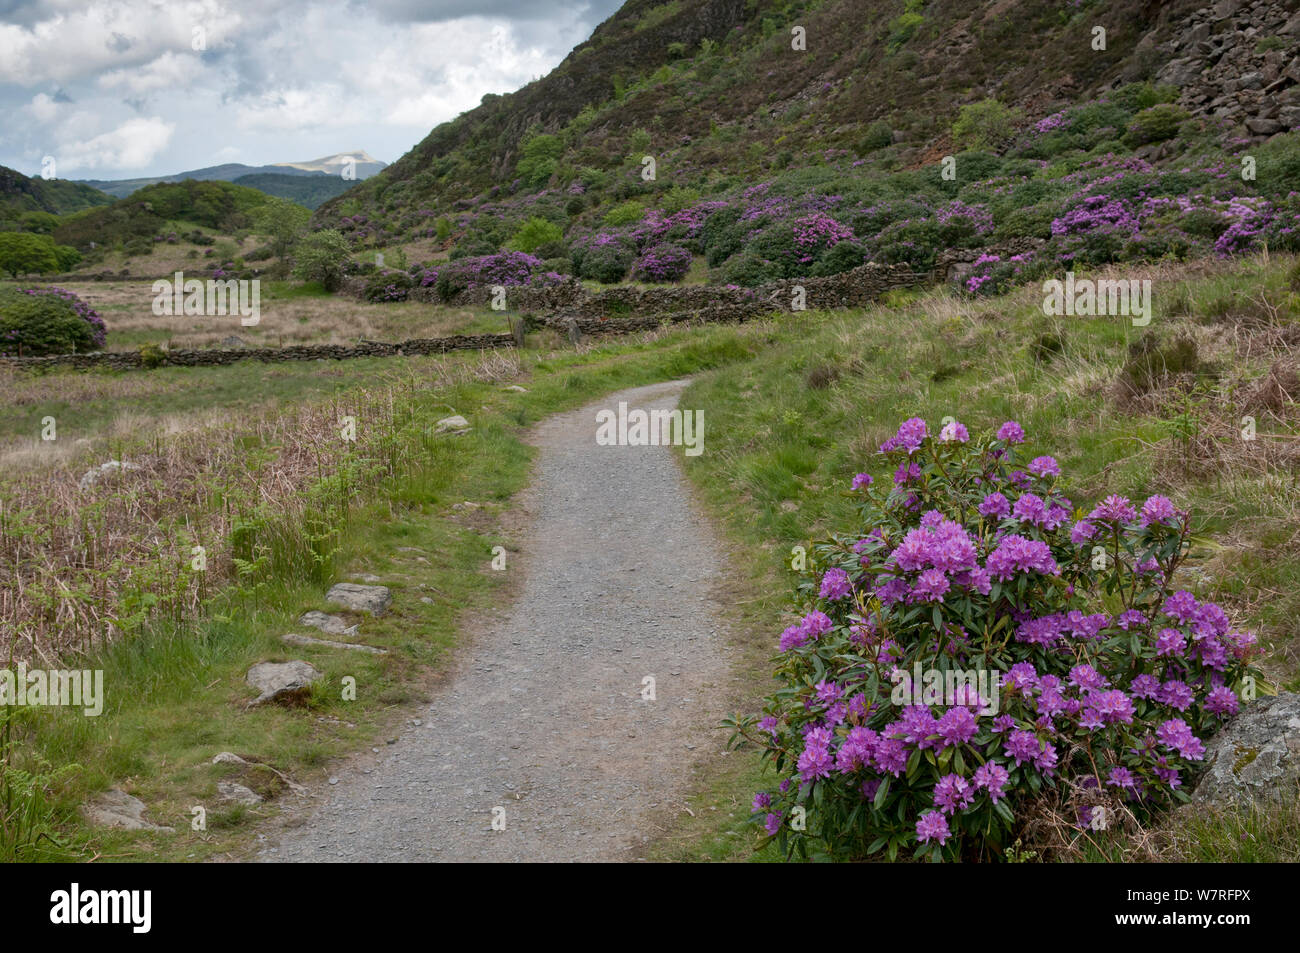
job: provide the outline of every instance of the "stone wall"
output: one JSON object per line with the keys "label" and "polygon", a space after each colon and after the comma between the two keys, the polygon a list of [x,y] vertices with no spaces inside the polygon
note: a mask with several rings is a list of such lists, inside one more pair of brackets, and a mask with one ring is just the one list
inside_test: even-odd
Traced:
{"label": "stone wall", "polygon": [[[797,288],[802,288],[808,311],[868,305],[891,288],[914,286],[928,281],[930,276],[904,267],[870,263],[840,275],[775,282],[753,289],[714,286],[616,287],[593,293],[575,280],[557,286],[507,289],[507,304],[513,312],[544,313],[539,324],[570,335],[597,336],[630,333],[678,323],[725,323],[743,321],[776,311],[792,312]],[[365,342],[352,345],[309,345],[274,348],[249,348],[163,351],[163,366],[216,366],[247,360],[273,362],[429,354],[516,346],[512,334],[455,335],[391,343]],[[40,357],[0,357],[0,365],[39,369],[58,367],[132,369],[146,366],[139,352],[99,352],[87,354]],[[460,297],[458,303],[488,303],[491,289],[477,288]],[[364,285],[353,281],[343,290],[354,293]],[[432,289],[418,289],[421,295],[432,295]]]}
{"label": "stone wall", "polygon": [[[396,343],[365,342],[353,345],[305,345],[276,348],[184,349],[162,351],[164,366],[212,366],[232,364],[244,360],[276,362],[435,354],[458,350],[479,350],[515,346],[511,334],[484,334],[408,340]],[[86,354],[33,357],[2,357],[0,363],[18,368],[43,369],[56,367],[134,369],[146,366],[139,352],[95,352]]]}

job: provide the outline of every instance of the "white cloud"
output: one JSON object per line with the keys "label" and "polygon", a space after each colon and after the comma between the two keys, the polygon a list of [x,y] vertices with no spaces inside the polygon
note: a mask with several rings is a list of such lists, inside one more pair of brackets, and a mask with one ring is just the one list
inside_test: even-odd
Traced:
{"label": "white cloud", "polygon": [[[315,0],[280,6],[260,0],[38,0],[0,0],[0,112],[22,120],[0,124],[0,164],[28,164],[46,153],[60,154],[60,168],[72,169],[74,160],[101,171],[99,177],[146,174],[182,171],[239,157],[250,164],[297,160],[359,147],[392,162],[436,125],[478,105],[484,93],[506,93],[547,72],[619,4],[619,0],[532,0],[528,5],[500,0]],[[206,50],[192,50],[192,31],[197,25],[206,31]]]}
{"label": "white cloud", "polygon": [[172,51],[167,51],[151,62],[137,68],[113,70],[100,75],[97,80],[98,85],[105,89],[121,89],[138,95],[164,89],[182,89],[189,86],[203,68],[197,54],[178,54]]}
{"label": "white cloud", "polygon": [[55,154],[61,169],[68,171],[100,169],[139,170],[149,165],[171,140],[175,125],[158,117],[129,119],[115,129],[83,141],[73,141],[60,144]]}

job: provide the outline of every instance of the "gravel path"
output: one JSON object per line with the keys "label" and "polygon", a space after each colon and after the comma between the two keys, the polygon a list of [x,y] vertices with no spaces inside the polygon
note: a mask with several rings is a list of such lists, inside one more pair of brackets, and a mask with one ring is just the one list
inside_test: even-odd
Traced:
{"label": "gravel path", "polygon": [[[523,502],[536,518],[509,571],[526,571],[520,594],[505,616],[468,640],[447,680],[396,743],[335,770],[340,782],[322,791],[323,802],[302,826],[287,830],[261,859],[287,861],[597,861],[637,859],[658,815],[680,808],[692,764],[718,745],[722,689],[728,670],[716,607],[718,548],[690,501],[690,489],[669,447],[597,447],[595,412],[627,400],[630,408],[673,408],[685,383],[676,382],[623,391],[582,410],[552,417],[533,430],[532,442],[541,449],[534,482]],[[641,699],[646,675],[655,677],[656,701]],[[492,830],[493,808],[504,808],[505,830]]]}

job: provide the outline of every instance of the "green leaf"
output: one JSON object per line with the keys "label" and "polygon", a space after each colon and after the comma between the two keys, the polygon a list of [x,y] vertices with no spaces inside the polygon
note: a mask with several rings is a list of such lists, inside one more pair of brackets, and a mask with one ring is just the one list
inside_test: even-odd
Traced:
{"label": "green leaf", "polygon": [[889,791],[891,779],[890,777],[885,777],[877,791],[873,801],[873,807],[878,810],[883,806]]}

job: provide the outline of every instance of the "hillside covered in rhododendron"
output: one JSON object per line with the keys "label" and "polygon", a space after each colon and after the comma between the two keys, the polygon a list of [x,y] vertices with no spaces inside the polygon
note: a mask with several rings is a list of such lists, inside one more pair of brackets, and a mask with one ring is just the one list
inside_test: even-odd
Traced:
{"label": "hillside covered in rhododendron", "polygon": [[[530,274],[567,274],[603,283],[695,280],[752,287],[774,279],[832,275],[873,260],[959,274],[969,292],[984,293],[1065,269],[1116,262],[1227,256],[1262,247],[1292,251],[1300,246],[1300,66],[1300,17],[1280,4],[1078,2],[939,0],[748,3],[737,0],[631,0],[549,75],[510,95],[485,97],[483,105],[437,128],[399,162],[318,210],[312,226],[338,228],[363,260],[371,250],[413,244],[412,274],[438,258],[481,258],[514,248],[536,256]],[[695,269],[662,264],[691,255]],[[525,241],[542,226],[545,241]]]}

